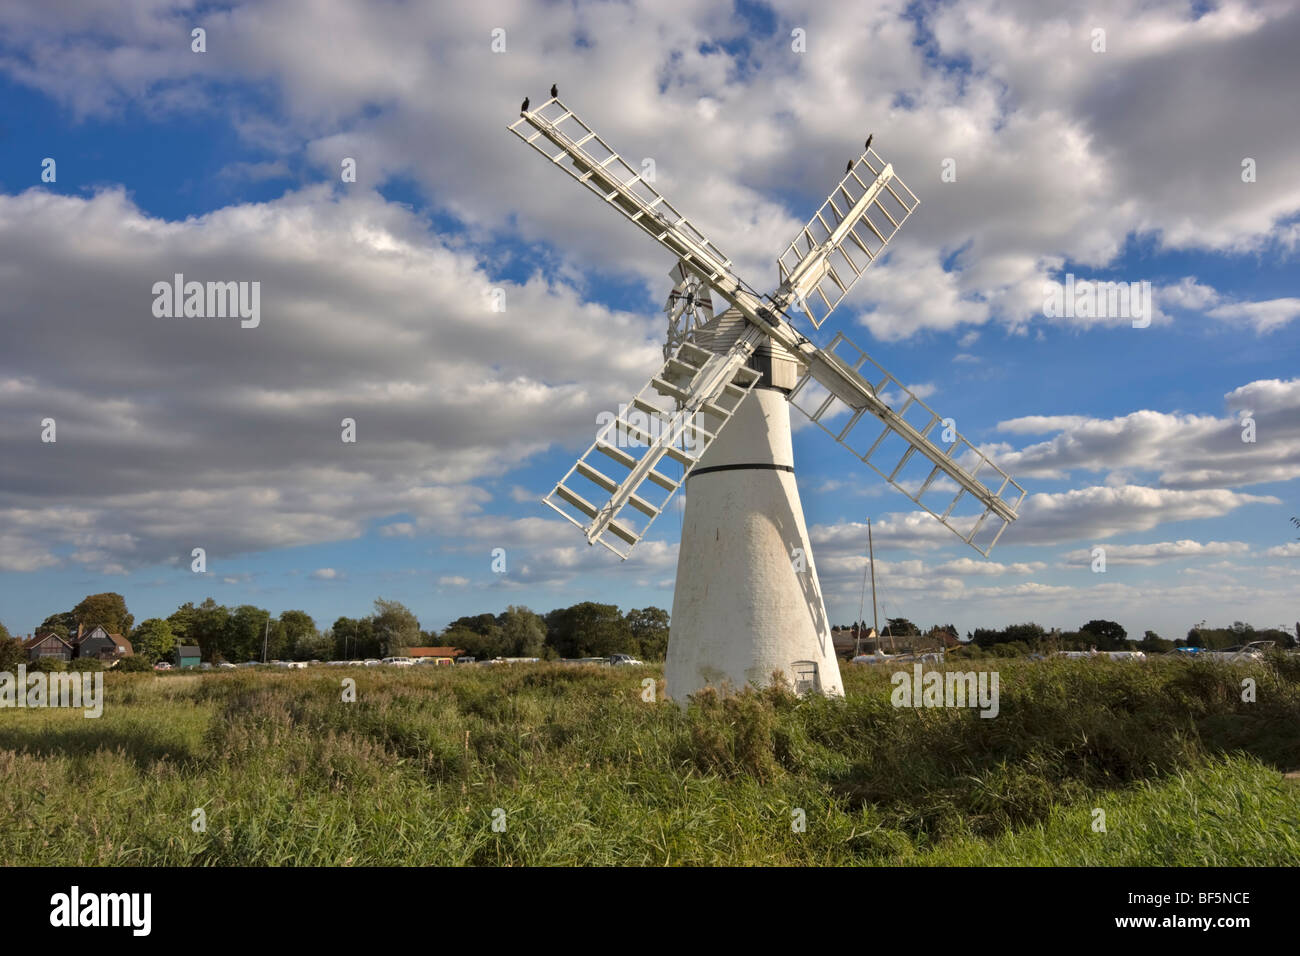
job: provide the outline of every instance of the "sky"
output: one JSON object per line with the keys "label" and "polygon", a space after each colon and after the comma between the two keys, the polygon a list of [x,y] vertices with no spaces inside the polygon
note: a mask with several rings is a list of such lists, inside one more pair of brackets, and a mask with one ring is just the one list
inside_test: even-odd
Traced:
{"label": "sky", "polygon": [[[1095,617],[1177,638],[1201,621],[1294,627],[1300,597],[1300,334],[1300,6],[1289,2],[1060,2],[851,3],[348,3],[47,0],[0,5],[0,623],[22,635],[96,591],[123,592],[137,621],[201,600],[309,611],[321,626],[368,613],[376,596],[403,601],[429,630],[465,615],[523,604],[541,612],[583,601],[671,608],[682,496],[623,563],[539,501],[593,439],[598,421],[636,393],[660,365],[672,256],[506,132],[525,94],[540,104],[550,87],[625,157],[655,160],[656,186],[762,290],[777,285],[776,259],[834,186],[868,134],[922,204],[821,330],[800,329],[821,346],[842,331],[1026,487],[1021,514],[985,560],[794,412],[796,473],[831,621],[848,623],[862,613],[867,519],[873,523],[880,614],[968,630],[1030,621],[1070,630]],[[156,315],[154,286],[180,273],[189,280],[259,282],[260,321]],[[1150,283],[1150,320],[1053,314],[1045,300],[1065,280]]]}

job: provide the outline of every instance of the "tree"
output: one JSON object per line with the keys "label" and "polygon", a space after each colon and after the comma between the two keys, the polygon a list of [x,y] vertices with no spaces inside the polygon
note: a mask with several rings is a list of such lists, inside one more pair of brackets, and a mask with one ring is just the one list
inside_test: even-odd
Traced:
{"label": "tree", "polygon": [[228,659],[237,661],[262,660],[265,641],[267,661],[277,656],[271,649],[268,623],[271,616],[269,611],[250,605],[242,605],[230,614],[226,622],[221,641],[222,652]]}
{"label": "tree", "polygon": [[132,643],[135,653],[151,663],[155,663],[169,656],[174,649],[175,638],[168,621],[157,618],[151,618],[141,623],[132,635]]}
{"label": "tree", "polygon": [[616,605],[598,604],[591,602],[583,602],[568,608],[552,610],[546,617],[548,633],[547,642],[562,657],[607,657],[614,653],[626,653],[635,651],[634,643],[626,621]]}
{"label": "tree", "polygon": [[400,602],[377,598],[374,603],[373,630],[385,656],[395,656],[408,647],[417,646],[420,638],[419,622],[415,615]]}
{"label": "tree", "polygon": [[919,636],[921,633],[919,627],[909,620],[902,617],[887,619],[886,625],[887,633],[893,636]]}
{"label": "tree", "polygon": [[461,617],[451,622],[448,626],[447,630],[455,628],[469,630],[484,636],[492,634],[495,628],[500,626],[497,616],[487,613],[477,615]]}
{"label": "tree", "polygon": [[304,655],[297,650],[300,642],[311,644],[317,633],[314,620],[307,612],[300,610],[286,610],[279,615],[279,623],[282,629],[284,646],[282,652],[286,656],[301,660],[309,660],[315,658],[314,654]]}
{"label": "tree", "polygon": [[131,634],[134,618],[128,611],[123,596],[115,592],[106,592],[87,596],[71,612],[75,625],[84,625],[87,630],[101,625],[107,633],[127,636]]}
{"label": "tree", "polygon": [[1172,650],[1174,646],[1174,642],[1161,637],[1155,632],[1151,630],[1146,630],[1142,640],[1138,643],[1139,649],[1146,653],[1166,653]]}
{"label": "tree", "polygon": [[43,635],[50,633],[55,633],[66,639],[72,635],[76,627],[76,623],[72,612],[68,611],[48,616],[36,630],[36,634]]}
{"label": "tree", "polygon": [[652,660],[659,661],[665,659],[669,636],[670,615],[666,610],[654,606],[646,608],[629,610],[626,616],[627,627],[637,646],[637,655],[644,660]]}
{"label": "tree", "polygon": [[176,640],[177,644],[192,644],[191,633],[194,627],[196,611],[192,602],[188,602],[181,606],[166,619]]}
{"label": "tree", "polygon": [[371,618],[354,619],[340,616],[335,622],[331,630],[334,643],[334,659],[361,659],[376,656],[380,651],[379,642],[374,633],[373,622]]}
{"label": "tree", "polygon": [[0,671],[7,671],[12,673],[16,668],[18,664],[24,663],[27,659],[27,654],[23,647],[23,640],[10,638],[7,631],[0,624],[0,631],[4,631],[4,638],[0,640]]}
{"label": "tree", "polygon": [[463,625],[453,625],[445,629],[440,639],[444,645],[462,649],[470,656],[481,659],[491,659],[505,655],[501,630],[494,625],[491,634],[482,634]]}
{"label": "tree", "polygon": [[215,662],[248,659],[236,656],[228,642],[230,610],[218,604],[209,596],[197,607],[187,604],[175,613],[183,619],[188,618],[185,636],[186,643],[199,645],[203,659]]}
{"label": "tree", "polygon": [[327,661],[333,659],[334,641],[331,635],[322,633],[314,629],[310,633],[301,635],[293,646],[292,653],[295,660],[312,660]]}
{"label": "tree", "polygon": [[1023,643],[1028,650],[1038,647],[1046,636],[1046,632],[1043,627],[1033,622],[1027,622],[1022,624],[1009,625],[1003,632],[1002,641],[1006,643]]}
{"label": "tree", "polygon": [[1090,620],[1079,629],[1094,638],[1094,642],[1098,650],[1121,650],[1126,648],[1126,640],[1127,634],[1124,628],[1116,622],[1103,620]]}
{"label": "tree", "polygon": [[545,622],[541,617],[526,607],[510,605],[499,617],[497,626],[499,630],[502,649],[501,656],[514,657],[540,657],[544,648],[547,634]]}

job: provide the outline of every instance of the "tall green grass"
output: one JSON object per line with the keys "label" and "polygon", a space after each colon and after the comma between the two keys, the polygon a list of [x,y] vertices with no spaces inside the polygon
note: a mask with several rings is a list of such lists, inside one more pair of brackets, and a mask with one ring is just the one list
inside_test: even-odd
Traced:
{"label": "tall green grass", "polygon": [[[999,662],[1001,716],[989,721],[971,710],[893,708],[888,669],[850,668],[843,700],[799,699],[781,689],[699,698],[684,712],[672,703],[643,703],[641,681],[657,669],[572,668],[555,665],[485,668],[107,675],[104,717],[87,721],[79,711],[0,711],[0,861],[16,864],[172,865],[571,864],[1300,864],[1300,789],[1279,772],[1300,767],[1300,673],[1285,661],[1233,667],[1186,660]],[[1241,680],[1256,680],[1257,702],[1241,702]],[[341,679],[356,680],[357,702],[341,701]],[[207,814],[204,833],[191,828],[196,807]],[[1106,832],[1094,830],[1095,808],[1106,813]]]}

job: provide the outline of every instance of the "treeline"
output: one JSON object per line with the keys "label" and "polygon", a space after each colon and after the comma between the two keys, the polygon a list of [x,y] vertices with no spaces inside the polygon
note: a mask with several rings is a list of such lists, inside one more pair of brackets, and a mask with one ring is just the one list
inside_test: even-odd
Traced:
{"label": "treeline", "polygon": [[1032,653],[1049,653],[1059,650],[1140,650],[1146,653],[1167,653],[1181,647],[1220,649],[1247,644],[1256,641],[1275,641],[1280,648],[1296,647],[1296,639],[1288,631],[1278,628],[1257,629],[1247,623],[1238,621],[1227,627],[1218,628],[1194,627],[1183,638],[1167,639],[1148,629],[1140,639],[1130,638],[1125,629],[1115,621],[1093,619],[1074,631],[1048,630],[1033,622],[1012,625],[1001,629],[977,629],[967,634],[968,642],[965,649],[971,657],[988,653],[998,656],[1013,656]]}
{"label": "treeline", "polygon": [[[660,661],[667,650],[669,614],[654,606],[622,613],[617,606],[586,602],[540,615],[523,606],[511,606],[501,613],[459,618],[441,631],[421,630],[417,616],[400,602],[377,598],[372,614],[359,618],[339,617],[331,627],[321,629],[305,610],[287,610],[275,617],[269,610],[250,605],[227,607],[210,598],[197,605],[189,601],[166,618],[151,618],[136,624],[121,593],[109,592],[88,596],[72,609],[48,616],[35,633],[75,637],[79,625],[88,630],[98,625],[131,641],[136,655],[152,661],[170,658],[177,644],[198,645],[204,661],[360,659],[401,655],[404,649],[417,646],[454,646],[477,658],[512,657],[592,657],[623,653]],[[10,637],[1,623],[0,638]]]}

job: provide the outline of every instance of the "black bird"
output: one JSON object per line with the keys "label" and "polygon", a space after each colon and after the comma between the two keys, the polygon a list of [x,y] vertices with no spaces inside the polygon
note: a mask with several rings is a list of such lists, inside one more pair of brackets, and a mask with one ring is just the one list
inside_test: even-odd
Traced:
{"label": "black bird", "polygon": [[852,171],[853,163],[851,159],[846,166],[846,172],[845,170],[846,175]]}
{"label": "black bird", "polygon": [[558,98],[558,90],[557,85],[553,84],[550,90],[550,94],[552,98]]}
{"label": "black bird", "polygon": [[871,146],[871,143],[874,137],[874,134],[870,134],[867,138],[864,151],[869,150]]}
{"label": "black bird", "polygon": [[520,109],[521,113],[526,112],[529,106],[529,98],[525,97],[521,105]]}

